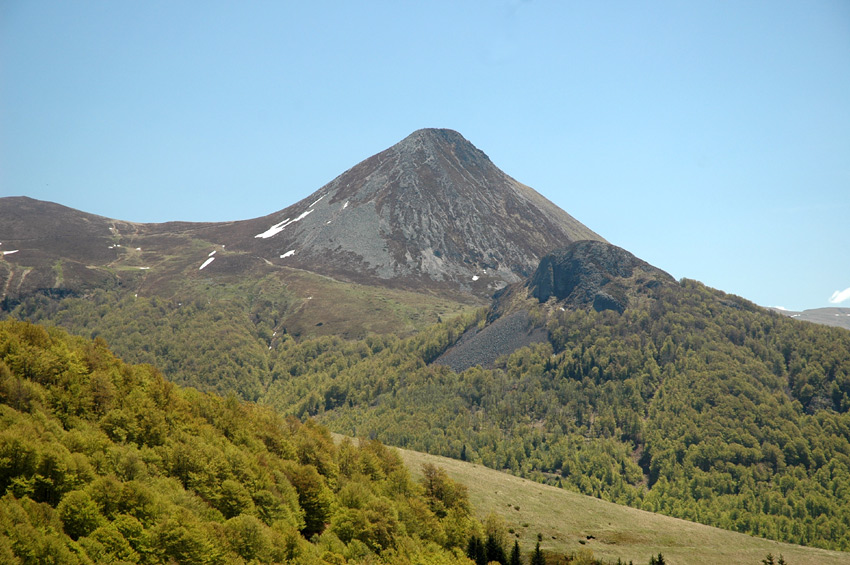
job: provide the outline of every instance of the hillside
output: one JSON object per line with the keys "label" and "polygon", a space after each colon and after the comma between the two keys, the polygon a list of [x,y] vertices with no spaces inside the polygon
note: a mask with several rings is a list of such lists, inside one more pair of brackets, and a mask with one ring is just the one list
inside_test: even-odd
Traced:
{"label": "hillside", "polygon": [[[801,323],[690,281],[676,282],[653,270],[593,271],[604,262],[584,263],[596,285],[578,285],[563,300],[554,295],[541,302],[530,279],[507,288],[490,309],[463,313],[405,339],[385,334],[352,341],[333,336],[297,339],[280,331],[260,288],[243,285],[215,287],[215,301],[183,304],[142,297],[115,298],[110,292],[55,302],[46,296],[20,303],[15,315],[67,325],[84,334],[112,339],[130,359],[161,364],[174,380],[209,390],[232,391],[300,418],[314,416],[339,433],[376,438],[386,443],[477,462],[613,502],[778,540],[835,549],[850,548],[850,415],[850,338],[845,330]],[[500,347],[464,353],[459,374],[439,362],[465,345],[491,343],[495,330]],[[600,291],[616,299],[624,308],[595,308]],[[344,309],[328,298],[328,312]]]}
{"label": "hillside", "polygon": [[524,479],[467,462],[400,449],[401,458],[414,473],[425,464],[436,465],[446,470],[452,479],[468,486],[471,501],[482,518],[493,512],[505,517],[507,530],[513,530],[522,547],[534,547],[538,533],[542,534],[541,548],[552,557],[560,555],[592,555],[597,559],[613,562],[620,558],[623,562],[647,563],[652,556],[662,553],[667,562],[677,565],[713,565],[724,563],[760,565],[768,553],[778,558],[781,554],[789,565],[834,565],[850,563],[850,554],[774,542],[626,507]]}
{"label": "hillside", "polygon": [[5,564],[80,563],[207,564],[293,562],[297,563],[398,562],[469,563],[460,556],[470,536],[482,527],[471,518],[463,489],[444,477],[439,490],[413,481],[397,455],[376,442],[334,444],[326,428],[277,416],[268,409],[175,386],[151,366],[129,366],[115,359],[101,340],[89,341],[21,322],[1,322],[0,327],[0,562]]}
{"label": "hillside", "polygon": [[529,285],[514,287],[510,309],[527,317],[503,341],[514,345],[537,327],[547,336],[517,350],[507,345],[491,367],[473,366],[459,373],[438,362],[449,352],[473,341],[506,318],[493,309],[463,316],[404,340],[386,337],[357,342],[322,340],[286,344],[275,351],[271,383],[262,399],[286,413],[315,416],[337,432],[376,438],[389,444],[467,460],[618,503],[777,540],[834,549],[850,549],[850,334],[842,329],[800,323],[690,281],[646,285],[633,275],[619,280],[627,308],[594,310],[592,297],[583,309],[566,308],[555,296],[541,303]]}

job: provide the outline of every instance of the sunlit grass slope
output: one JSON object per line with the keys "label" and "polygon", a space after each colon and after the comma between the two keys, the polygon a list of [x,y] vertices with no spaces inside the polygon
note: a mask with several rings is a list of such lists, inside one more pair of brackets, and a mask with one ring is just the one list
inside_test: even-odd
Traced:
{"label": "sunlit grass slope", "polygon": [[518,537],[521,547],[531,549],[536,542],[538,533],[542,535],[541,548],[550,553],[568,554],[592,551],[596,559],[642,563],[648,563],[651,556],[662,553],[667,563],[678,565],[760,564],[769,552],[777,557],[781,554],[789,565],[825,565],[850,563],[850,553],[831,551],[788,544],[762,539],[615,504],[555,487],[534,482],[467,462],[400,449],[401,457],[414,475],[419,473],[423,464],[430,463],[444,468],[451,478],[468,486],[472,506],[484,517],[492,511],[502,516]]}

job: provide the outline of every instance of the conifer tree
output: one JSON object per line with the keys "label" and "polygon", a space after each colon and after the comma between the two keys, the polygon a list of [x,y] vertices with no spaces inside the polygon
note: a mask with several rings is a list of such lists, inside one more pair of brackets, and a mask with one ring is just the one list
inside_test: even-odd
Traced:
{"label": "conifer tree", "polygon": [[520,553],[520,549],[517,541],[515,540],[514,544],[508,563],[511,565],[522,565]]}
{"label": "conifer tree", "polygon": [[540,542],[538,541],[536,545],[535,549],[530,562],[530,565],[546,565],[545,559],[542,552],[540,548]]}
{"label": "conifer tree", "polygon": [[507,558],[504,550],[492,533],[487,536],[485,544],[485,550],[487,563],[497,562],[503,565],[507,565]]}

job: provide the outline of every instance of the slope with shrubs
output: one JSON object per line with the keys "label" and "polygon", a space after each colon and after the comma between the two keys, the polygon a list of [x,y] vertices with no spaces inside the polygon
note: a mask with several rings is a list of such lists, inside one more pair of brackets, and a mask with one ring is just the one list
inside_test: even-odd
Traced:
{"label": "slope with shrubs", "polygon": [[326,428],[279,417],[266,408],[175,386],[149,365],[127,365],[113,357],[102,340],[89,341],[28,323],[5,321],[0,327],[0,563],[139,563],[342,562],[445,563],[466,562],[463,554],[468,538],[482,527],[471,516],[465,490],[439,471],[426,487],[413,481],[397,455],[377,442],[334,444]]}

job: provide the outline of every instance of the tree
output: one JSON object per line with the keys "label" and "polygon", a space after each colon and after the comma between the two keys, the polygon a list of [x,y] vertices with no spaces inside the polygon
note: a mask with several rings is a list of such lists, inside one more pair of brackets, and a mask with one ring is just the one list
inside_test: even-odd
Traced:
{"label": "tree", "polygon": [[505,552],[503,548],[492,533],[487,536],[485,547],[486,558],[488,563],[497,562],[503,565],[506,565],[507,559]]}
{"label": "tree", "polygon": [[469,540],[466,553],[468,558],[476,563],[476,565],[487,565],[488,561],[485,545],[477,535],[473,534]]}
{"label": "tree", "polygon": [[103,519],[97,505],[85,491],[70,491],[56,507],[63,524],[63,528],[68,535],[75,540],[92,532],[99,526]]}
{"label": "tree", "polygon": [[517,541],[515,539],[514,544],[508,563],[510,565],[522,565],[520,553],[520,549]]}
{"label": "tree", "polygon": [[530,565],[546,565],[545,557],[544,557],[542,552],[540,548],[540,543],[539,540],[536,544],[536,546],[531,558]]}

